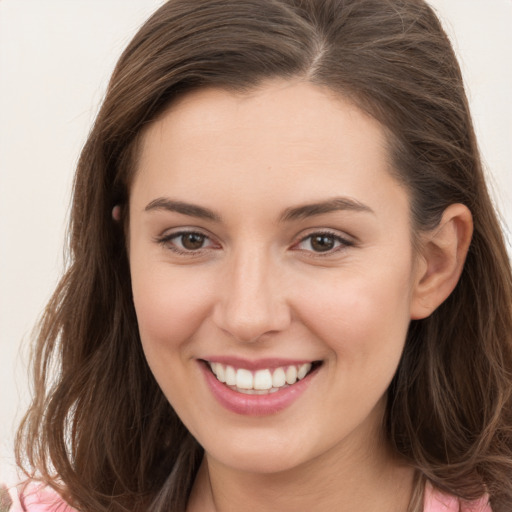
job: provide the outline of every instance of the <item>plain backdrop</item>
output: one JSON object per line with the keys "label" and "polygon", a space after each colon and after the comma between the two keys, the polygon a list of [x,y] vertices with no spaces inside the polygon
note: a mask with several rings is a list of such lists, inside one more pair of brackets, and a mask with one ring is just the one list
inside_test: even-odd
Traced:
{"label": "plain backdrop", "polygon": [[[105,90],[109,76],[120,53],[147,16],[162,4],[164,0],[0,0],[0,481],[13,479],[12,444],[14,428],[29,400],[27,358],[31,330],[63,271],[65,231],[74,167]],[[439,13],[459,55],[465,78],[478,137],[496,202],[503,215],[504,223],[512,225],[512,0],[431,0],[432,4]]]}

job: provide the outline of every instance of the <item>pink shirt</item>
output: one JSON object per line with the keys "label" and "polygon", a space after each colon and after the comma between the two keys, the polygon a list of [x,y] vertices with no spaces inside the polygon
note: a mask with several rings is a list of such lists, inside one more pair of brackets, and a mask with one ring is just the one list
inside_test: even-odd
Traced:
{"label": "pink shirt", "polygon": [[[36,486],[31,486],[24,494],[24,498],[25,510],[21,505],[15,489],[11,489],[10,493],[13,503],[8,512],[23,512],[24,510],[28,512],[78,512],[66,503],[55,491],[46,487]],[[424,502],[424,508],[423,512],[492,512],[490,506],[486,497],[471,503],[463,502],[457,498],[440,492],[434,489],[430,483],[426,483]]]}
{"label": "pink shirt", "polygon": [[9,493],[12,500],[12,505],[8,512],[77,512],[74,508],[70,507],[53,489],[32,483],[23,493],[23,507],[16,488],[12,488]]}
{"label": "pink shirt", "polygon": [[492,512],[486,496],[474,502],[464,502],[453,496],[445,494],[433,488],[433,486],[428,481],[425,488],[424,503],[424,512]]}

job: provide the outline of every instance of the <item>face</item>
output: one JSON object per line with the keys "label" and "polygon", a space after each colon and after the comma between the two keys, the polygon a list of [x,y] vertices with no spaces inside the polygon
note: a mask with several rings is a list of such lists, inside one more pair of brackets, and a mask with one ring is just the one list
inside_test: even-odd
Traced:
{"label": "face", "polygon": [[383,128],[347,101],[315,85],[301,82],[271,81],[250,93],[236,94],[217,89],[206,89],[186,95],[146,131],[130,196],[129,253],[135,306],[145,355],[158,384],[186,426],[205,449],[209,459],[238,470],[269,472],[286,470],[331,454],[365,454],[379,436],[387,389],[399,362],[411,316],[412,293],[418,280],[412,244],[408,194],[392,175]]}

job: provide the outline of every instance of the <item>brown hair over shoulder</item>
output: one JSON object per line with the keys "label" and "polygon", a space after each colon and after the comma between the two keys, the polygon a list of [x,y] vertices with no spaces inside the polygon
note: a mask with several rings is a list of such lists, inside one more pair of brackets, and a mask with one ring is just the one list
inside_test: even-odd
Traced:
{"label": "brown hair over shoulder", "polygon": [[436,486],[467,500],[489,493],[493,512],[508,512],[512,498],[512,274],[500,227],[487,190],[459,67],[449,41],[432,9],[422,0],[172,0],[163,5],[137,33],[117,63],[102,106],[80,158],[76,174],[70,229],[70,264],[43,316],[34,353],[34,399],[17,435],[18,462],[34,475],[61,491],[71,504],[90,512],[132,510],[183,511],[203,452],[178,418],[151,375],[142,351],[132,298],[123,227],[112,221],[112,207],[119,204],[125,217],[131,179],[136,167],[138,142],[145,127],[161,115],[175,98],[200,87],[215,86],[237,91],[250,90],[267,78],[300,78],[343,95],[379,121],[386,129],[396,177],[410,190],[414,232],[435,228],[448,204],[464,203],[473,214],[474,234],[462,276],[452,295],[428,318],[411,322],[403,356],[388,394],[386,433],[395,450]]}

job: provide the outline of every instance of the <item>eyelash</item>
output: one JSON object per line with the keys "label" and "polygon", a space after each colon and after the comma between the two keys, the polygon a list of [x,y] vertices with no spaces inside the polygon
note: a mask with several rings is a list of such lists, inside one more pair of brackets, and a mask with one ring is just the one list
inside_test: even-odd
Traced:
{"label": "eyelash", "polygon": [[[354,246],[354,242],[342,237],[334,232],[322,230],[313,232],[303,237],[292,246],[292,250],[296,250],[311,254],[315,257],[325,257],[333,254],[348,247]],[[203,242],[211,239],[209,236],[199,231],[189,230],[185,230],[176,232],[157,238],[156,242],[160,244],[165,248],[170,250],[180,255],[191,257],[202,255],[204,251],[211,247],[201,247],[196,250],[181,248],[175,245],[172,241],[188,235],[195,235],[203,238]],[[309,239],[311,244],[314,237],[326,237],[332,239],[337,246],[325,251],[317,251],[297,248]]]}
{"label": "eyelash", "polygon": [[202,254],[205,249],[208,249],[208,247],[202,247],[196,250],[181,248],[177,246],[173,243],[173,240],[181,238],[187,235],[194,235],[198,236],[203,237],[204,241],[209,240],[211,241],[211,238],[205,234],[199,231],[189,230],[185,230],[176,232],[165,235],[156,239],[157,242],[161,244],[164,248],[169,249],[174,252],[181,255],[189,256],[197,256]]}
{"label": "eyelash", "polygon": [[[355,246],[354,242],[347,239],[333,232],[326,230],[315,231],[301,238],[292,248],[303,252],[312,254],[315,257],[325,257],[330,256],[348,247]],[[324,237],[332,239],[334,244],[338,244],[339,245],[325,251],[318,251],[296,248],[309,240],[310,246],[315,237]]]}

